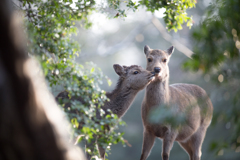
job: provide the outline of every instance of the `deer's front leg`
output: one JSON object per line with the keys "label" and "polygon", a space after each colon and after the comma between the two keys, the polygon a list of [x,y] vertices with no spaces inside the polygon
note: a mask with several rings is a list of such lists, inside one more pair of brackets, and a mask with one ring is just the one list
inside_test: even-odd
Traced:
{"label": "deer's front leg", "polygon": [[99,143],[98,145],[98,149],[100,156],[102,160],[105,160],[105,150]]}
{"label": "deer's front leg", "polygon": [[149,154],[154,143],[155,137],[154,135],[145,130],[144,133],[143,144],[142,148],[142,152],[140,160],[146,160]]}
{"label": "deer's front leg", "polygon": [[85,148],[85,152],[86,154],[87,160],[91,160],[92,156],[92,152],[94,151],[95,144],[97,139],[95,135],[94,135],[92,140],[89,142],[86,140]]}
{"label": "deer's front leg", "polygon": [[162,153],[162,159],[164,160],[168,160],[169,158],[171,148],[172,149],[174,141],[175,141],[177,134],[172,132],[167,131],[163,139],[163,145],[162,150],[163,148]]}

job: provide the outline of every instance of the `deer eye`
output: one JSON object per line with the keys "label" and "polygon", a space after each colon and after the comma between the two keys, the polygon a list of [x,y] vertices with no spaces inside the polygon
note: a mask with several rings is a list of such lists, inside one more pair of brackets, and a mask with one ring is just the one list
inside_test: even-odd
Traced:
{"label": "deer eye", "polygon": [[167,60],[168,59],[163,59],[163,62],[166,62]]}
{"label": "deer eye", "polygon": [[150,58],[148,58],[148,62],[152,62],[152,59]]}
{"label": "deer eye", "polygon": [[134,74],[138,74],[140,72],[136,71],[135,70]]}

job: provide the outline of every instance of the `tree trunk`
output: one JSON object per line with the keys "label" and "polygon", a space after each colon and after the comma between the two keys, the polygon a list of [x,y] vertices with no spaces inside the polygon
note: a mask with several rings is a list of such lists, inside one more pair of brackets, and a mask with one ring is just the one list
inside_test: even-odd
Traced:
{"label": "tree trunk", "polygon": [[15,160],[15,159],[34,160],[62,160],[69,159],[80,160],[85,159],[81,150],[68,143],[69,137],[65,128],[67,124],[62,113],[58,107],[53,97],[47,88],[44,78],[40,76],[41,72],[36,62],[28,57],[25,50],[21,27],[18,22],[21,21],[16,15],[12,9],[10,0],[1,0],[0,5],[0,70],[0,159]]}

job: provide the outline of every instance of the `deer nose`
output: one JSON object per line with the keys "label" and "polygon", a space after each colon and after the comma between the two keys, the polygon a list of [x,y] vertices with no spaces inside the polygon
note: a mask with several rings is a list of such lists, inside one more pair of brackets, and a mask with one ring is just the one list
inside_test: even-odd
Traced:
{"label": "deer nose", "polygon": [[162,68],[156,67],[154,69],[155,74],[156,73],[160,73],[161,69]]}

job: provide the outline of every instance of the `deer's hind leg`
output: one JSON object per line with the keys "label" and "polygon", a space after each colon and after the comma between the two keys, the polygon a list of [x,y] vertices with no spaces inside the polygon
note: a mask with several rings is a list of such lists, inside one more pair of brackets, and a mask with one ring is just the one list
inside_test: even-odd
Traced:
{"label": "deer's hind leg", "polygon": [[191,145],[193,146],[191,146],[193,150],[193,160],[200,160],[201,158],[202,153],[201,151],[203,140],[204,140],[207,128],[203,127],[200,127],[195,134],[192,135],[191,140]]}
{"label": "deer's hind leg", "polygon": [[193,160],[193,156],[192,158],[193,153],[192,149],[189,143],[190,142],[179,142],[180,146],[188,153],[189,157],[190,160]]}
{"label": "deer's hind leg", "polygon": [[180,145],[188,152],[190,159],[191,160],[200,160],[201,158],[202,153],[201,151],[202,145],[206,132],[206,128],[202,127],[200,127],[189,139],[188,141],[183,143],[184,142],[180,142]]}

